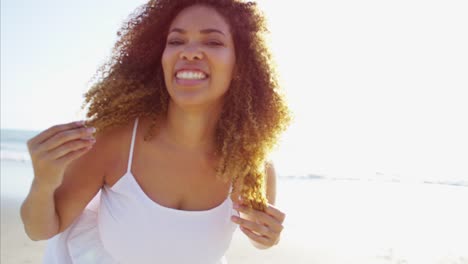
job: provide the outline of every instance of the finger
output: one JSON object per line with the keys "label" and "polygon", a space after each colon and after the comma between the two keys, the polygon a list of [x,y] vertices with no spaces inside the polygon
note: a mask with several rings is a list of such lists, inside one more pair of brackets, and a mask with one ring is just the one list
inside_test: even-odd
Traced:
{"label": "finger", "polygon": [[233,207],[247,216],[247,218],[255,219],[266,225],[274,231],[278,233],[280,233],[283,229],[283,227],[280,221],[265,213],[246,206],[235,204]]}
{"label": "finger", "polygon": [[46,130],[42,132],[33,138],[28,141],[28,146],[30,145],[32,146],[37,145],[42,143],[59,132],[75,128],[83,127],[84,125],[84,121],[75,121],[77,122],[73,122],[65,124],[57,125],[53,126]]}
{"label": "finger", "polygon": [[276,219],[278,219],[279,222],[282,223],[284,222],[286,215],[277,208],[274,206],[270,204],[267,204],[267,209],[266,207],[265,213],[266,213],[272,216]]}
{"label": "finger", "polygon": [[66,166],[71,162],[76,159],[88,152],[92,147],[93,146],[89,146],[87,147],[73,151],[64,156],[57,160],[57,161],[62,163]]}
{"label": "finger", "polygon": [[242,232],[246,235],[252,240],[260,244],[267,246],[271,246],[274,244],[268,238],[261,236],[258,235],[254,233],[246,228],[241,226],[240,228]]}
{"label": "finger", "polygon": [[85,128],[87,127],[82,127],[80,128],[76,128],[71,130],[63,131],[59,133],[56,134],[43,143],[40,147],[43,151],[51,151],[54,149],[71,141],[81,139],[94,139],[93,136],[94,131],[95,133],[95,128],[91,127]]}
{"label": "finger", "polygon": [[270,230],[267,226],[250,221],[236,216],[232,216],[232,221],[240,225],[240,226],[248,228],[248,229],[257,233],[260,235],[270,238],[273,238],[277,236],[277,235]]}
{"label": "finger", "polygon": [[75,140],[71,141],[59,146],[48,153],[47,156],[52,159],[59,159],[64,156],[71,152],[76,151],[80,149],[92,146],[96,142],[95,139],[85,140],[78,139],[80,140]]}

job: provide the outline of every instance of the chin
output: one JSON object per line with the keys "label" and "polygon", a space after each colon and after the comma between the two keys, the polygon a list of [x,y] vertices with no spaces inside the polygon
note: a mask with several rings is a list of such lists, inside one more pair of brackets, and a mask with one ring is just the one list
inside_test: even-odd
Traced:
{"label": "chin", "polygon": [[180,108],[184,109],[185,110],[203,110],[207,109],[211,110],[215,108],[219,108],[222,104],[223,100],[221,98],[219,99],[211,99],[195,97],[175,97],[177,98],[172,97],[171,102]]}
{"label": "chin", "polygon": [[205,89],[199,89],[201,90],[196,90],[189,91],[185,90],[173,90],[170,94],[172,104],[173,103],[179,107],[183,108],[192,109],[199,109],[208,107],[212,108],[213,106],[218,105],[222,102],[222,95],[217,98],[213,98],[213,95],[207,94]]}
{"label": "chin", "polygon": [[171,102],[181,108],[186,109],[198,109],[203,108],[211,104],[208,100],[204,100],[201,98],[194,97],[190,97],[184,96],[186,97],[171,97]]}

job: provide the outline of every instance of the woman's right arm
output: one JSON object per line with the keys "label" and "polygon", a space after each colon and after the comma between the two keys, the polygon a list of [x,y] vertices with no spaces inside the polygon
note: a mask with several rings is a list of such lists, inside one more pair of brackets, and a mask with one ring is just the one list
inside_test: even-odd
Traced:
{"label": "woman's right arm", "polygon": [[27,142],[34,170],[34,177],[30,191],[21,207],[21,216],[27,235],[33,240],[43,240],[48,239],[63,231],[72,223],[103,185],[104,173],[102,163],[99,157],[99,145],[93,135],[93,129],[84,127],[82,123],[75,122],[49,128]]}

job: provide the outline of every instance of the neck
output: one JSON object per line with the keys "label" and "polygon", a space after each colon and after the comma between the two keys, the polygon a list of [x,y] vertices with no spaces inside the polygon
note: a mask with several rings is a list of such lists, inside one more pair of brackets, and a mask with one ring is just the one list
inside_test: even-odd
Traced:
{"label": "neck", "polygon": [[171,144],[183,149],[190,150],[196,150],[209,151],[214,148],[215,140],[215,131],[217,122],[221,113],[221,106],[206,107],[202,109],[186,109],[179,106],[172,102],[169,103],[167,118],[165,124],[165,137]]}

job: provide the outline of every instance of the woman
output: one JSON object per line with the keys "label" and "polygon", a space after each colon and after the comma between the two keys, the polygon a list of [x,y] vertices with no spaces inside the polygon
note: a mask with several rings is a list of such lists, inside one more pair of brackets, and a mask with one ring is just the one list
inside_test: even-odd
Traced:
{"label": "woman", "polygon": [[278,89],[269,54],[261,35],[266,30],[264,21],[255,4],[229,0],[178,1],[160,0],[147,3],[123,26],[111,60],[100,69],[101,76],[86,96],[89,121],[54,126],[28,141],[35,177],[29,194],[22,205],[21,214],[27,234],[34,240],[50,239],[45,256],[45,263],[225,263],[224,255],[237,225],[258,249],[266,249],[278,243],[286,214],[275,206],[275,173],[272,164],[267,162],[267,155],[290,120],[288,110]]}

